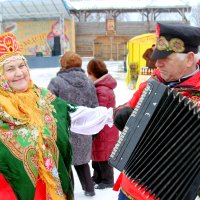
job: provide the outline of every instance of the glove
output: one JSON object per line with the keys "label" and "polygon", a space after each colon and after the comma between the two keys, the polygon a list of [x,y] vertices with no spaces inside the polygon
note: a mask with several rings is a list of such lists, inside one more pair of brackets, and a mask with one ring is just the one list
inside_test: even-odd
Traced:
{"label": "glove", "polygon": [[132,108],[127,106],[128,107],[125,107],[121,109],[115,114],[114,119],[114,124],[121,132],[124,129],[125,125],[131,114],[133,110]]}

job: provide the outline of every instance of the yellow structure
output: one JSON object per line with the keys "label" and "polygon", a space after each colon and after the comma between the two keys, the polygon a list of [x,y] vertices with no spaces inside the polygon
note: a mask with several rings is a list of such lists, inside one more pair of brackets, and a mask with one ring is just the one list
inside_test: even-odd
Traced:
{"label": "yellow structure", "polygon": [[[136,71],[139,77],[141,75],[140,74],[141,68],[145,66],[146,65],[146,61],[143,59],[143,55],[147,48],[149,48],[154,44],[156,43],[156,37],[155,33],[146,33],[148,34],[144,34],[134,37],[128,41],[127,46],[128,52],[126,61],[127,69],[126,83],[129,88],[132,89],[133,89],[133,78],[131,75],[131,71],[130,66],[134,64],[134,65],[138,66],[137,67]],[[137,90],[139,84],[137,80],[136,87]],[[140,77],[137,79],[140,80]]]}
{"label": "yellow structure", "polygon": [[34,20],[14,21],[4,22],[3,25],[3,32],[13,32],[16,36],[20,44],[20,47],[23,55],[29,55],[36,56],[38,52],[42,54],[44,56],[50,56],[52,55],[52,51],[54,47],[54,38],[58,37],[59,35],[60,41],[60,45],[64,52],[67,51],[75,51],[75,24],[73,16],[72,18],[66,19],[63,22],[63,29],[62,31],[60,22],[61,23],[59,19],[53,20]]}

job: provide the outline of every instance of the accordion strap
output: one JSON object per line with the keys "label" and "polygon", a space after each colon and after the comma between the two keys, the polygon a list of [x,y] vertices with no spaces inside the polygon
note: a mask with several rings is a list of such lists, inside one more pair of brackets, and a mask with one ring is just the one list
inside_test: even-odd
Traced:
{"label": "accordion strap", "polygon": [[150,192],[151,191],[146,191],[146,187],[145,187],[142,185],[138,185],[138,182],[134,181],[133,181],[129,179],[123,174],[122,173],[122,178],[121,187],[122,191],[129,196],[130,196],[134,199],[139,200],[160,200],[157,198],[155,198],[155,195],[151,195]]}

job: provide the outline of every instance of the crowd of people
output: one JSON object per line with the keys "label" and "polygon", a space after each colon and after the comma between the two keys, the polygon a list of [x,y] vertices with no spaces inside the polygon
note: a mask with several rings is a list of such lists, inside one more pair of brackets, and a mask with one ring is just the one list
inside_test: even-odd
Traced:
{"label": "crowd of people", "polygon": [[[124,130],[125,125],[147,85],[147,82],[141,83],[140,87],[133,95],[130,101],[116,108],[115,95],[114,90],[118,84],[109,72],[104,61],[95,58],[90,60],[87,66],[87,72],[83,71],[81,58],[77,53],[67,51],[60,57],[60,70],[50,82],[47,89],[38,87],[32,80],[26,58],[22,55],[16,37],[11,32],[0,35],[0,145],[0,199],[9,200],[26,200],[30,199],[39,200],[74,200],[74,183],[72,167],[74,167],[85,195],[90,197],[95,195],[95,189],[115,188],[113,190],[120,190],[118,200],[141,200],[148,199],[144,191],[139,189],[137,184],[122,171],[115,184],[113,167],[109,163],[109,158],[112,151],[119,138],[119,132]],[[181,24],[174,25],[158,23],[156,28],[157,32],[157,42],[152,47],[151,58],[155,64],[151,78],[177,91],[200,107],[200,75],[198,46],[200,45],[200,28]],[[197,195],[200,184],[200,169],[198,169],[188,191],[183,200],[194,200]],[[89,164],[92,160],[92,173],[90,169]]]}

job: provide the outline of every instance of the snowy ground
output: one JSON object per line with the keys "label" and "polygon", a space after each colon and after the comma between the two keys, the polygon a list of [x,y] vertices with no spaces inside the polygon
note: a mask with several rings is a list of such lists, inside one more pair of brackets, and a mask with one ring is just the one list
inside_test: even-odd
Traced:
{"label": "snowy ground", "polygon": [[[106,63],[108,67],[110,73],[117,79],[117,83],[118,83],[116,90],[115,88],[116,100],[116,104],[119,105],[124,103],[130,99],[134,91],[127,89],[125,82],[125,74],[124,69],[123,62],[112,62],[108,61]],[[76,172],[74,170],[75,182],[75,200],[86,200],[90,199],[97,200],[117,200],[118,192],[113,191],[112,189],[96,190],[96,195],[92,197],[87,197],[85,196],[83,191],[82,191],[80,183],[77,176]],[[39,68],[31,69],[31,75],[32,79],[38,86],[43,87],[47,87],[48,84],[51,78],[55,76],[59,69],[59,67],[54,67],[56,68]],[[115,179],[119,176],[119,171],[115,170]],[[87,60],[83,62],[83,68],[85,69],[87,62]],[[92,174],[92,170],[91,168],[91,172]]]}

